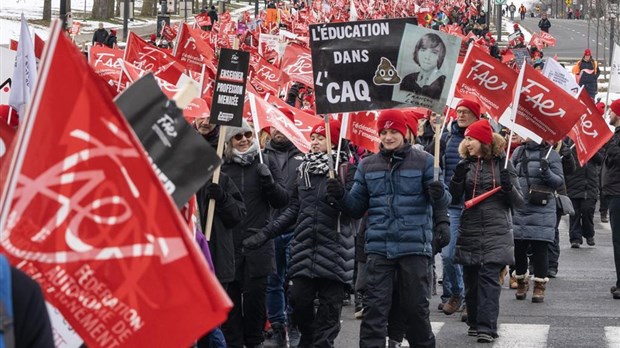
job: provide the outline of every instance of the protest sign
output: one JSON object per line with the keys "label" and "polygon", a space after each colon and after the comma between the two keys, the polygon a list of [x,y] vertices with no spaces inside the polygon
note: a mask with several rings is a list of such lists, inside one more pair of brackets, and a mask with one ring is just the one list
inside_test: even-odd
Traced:
{"label": "protest sign", "polygon": [[312,61],[316,100],[316,110],[318,114],[360,111],[401,107],[413,105],[427,108],[437,112],[442,112],[447,100],[448,93],[460,48],[460,38],[442,32],[430,30],[417,26],[414,18],[321,24],[310,26],[310,44],[312,51]]}
{"label": "protest sign", "polygon": [[234,126],[240,127],[242,123],[245,93],[245,89],[249,64],[249,52],[221,48],[220,55],[213,96],[210,123],[215,124]]}

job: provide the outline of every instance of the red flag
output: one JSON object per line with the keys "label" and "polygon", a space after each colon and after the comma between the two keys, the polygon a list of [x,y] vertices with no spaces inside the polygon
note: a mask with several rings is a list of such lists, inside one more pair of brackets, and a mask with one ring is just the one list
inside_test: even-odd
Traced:
{"label": "red flag", "polygon": [[552,35],[546,32],[542,32],[542,31],[538,34],[540,38],[540,39],[545,45],[550,47],[555,46],[556,40]]}
{"label": "red flag", "polygon": [[196,22],[196,24],[200,27],[206,26],[210,26],[212,25],[211,18],[209,17],[207,12],[203,13],[196,14],[194,17]]}
{"label": "red flag", "polygon": [[515,121],[518,125],[524,127],[548,142],[555,143],[563,139],[583,114],[586,113],[585,106],[580,103],[576,103],[574,97],[558,86],[528,64],[525,64],[524,75],[518,103],[518,109]]}
{"label": "red flag", "polygon": [[543,41],[538,34],[534,33],[531,38],[530,42],[529,43],[530,46],[534,46],[538,48],[540,50],[542,50],[545,46]]}
{"label": "red flag", "polygon": [[161,36],[168,41],[172,41],[176,38],[178,31],[178,24],[175,24],[175,26],[172,26],[168,25],[164,20],[161,32]]}
{"label": "red flag", "polygon": [[143,70],[150,71],[156,76],[165,80],[173,84],[177,83],[183,74],[184,69],[184,65],[173,57],[170,53],[160,49],[150,44],[132,32],[130,32],[126,46],[124,59],[128,62]]}
{"label": "red flag", "polygon": [[288,45],[285,50],[280,67],[280,69],[290,76],[291,80],[303,83],[308,86],[313,86],[314,84],[312,72],[312,60],[310,50],[296,45]]}
{"label": "red flag", "polygon": [[347,128],[347,133],[345,138],[350,140],[354,144],[362,147],[373,153],[378,153],[380,141],[376,127],[376,121],[378,117],[378,111],[367,111],[363,112],[351,113],[349,117],[349,124]]}
{"label": "red flag", "polygon": [[201,38],[200,34],[201,30],[190,28],[186,23],[182,23],[180,28],[178,42],[175,48],[174,56],[182,62],[189,69],[196,71],[202,71],[203,65],[209,65],[209,68],[215,71],[217,70],[212,62],[213,62],[215,55],[211,46]]}
{"label": "red flag", "polygon": [[[288,138],[302,153],[307,153],[310,148],[309,133],[308,136],[299,128],[297,120],[292,120],[285,115],[278,107],[272,105],[272,101],[266,101],[253,93],[248,91],[248,95],[250,104],[254,103],[255,112],[260,128],[274,127]],[[306,131],[310,132],[311,128]]]}
{"label": "red flag", "polygon": [[260,55],[256,54],[250,56],[250,82],[260,95],[264,95],[267,93],[278,95],[281,88],[287,84],[290,80],[289,76],[281,70],[266,61]]}
{"label": "red flag", "polygon": [[89,64],[93,69],[109,86],[113,86],[112,90],[116,94],[124,89],[127,85],[129,81],[122,72],[122,62],[123,50],[109,48],[105,46],[92,46],[89,55]]}
{"label": "red flag", "polygon": [[506,97],[513,89],[517,81],[518,75],[515,71],[509,68],[478,48],[473,46],[470,52],[463,64],[462,71],[456,84],[455,97],[464,98],[472,96],[477,98],[481,105],[484,112],[487,112],[497,121],[509,106],[512,100]]}
{"label": "red flag", "polygon": [[169,195],[165,192],[128,123],[119,112],[102,82],[88,66],[82,55],[63,33],[58,20],[53,26],[31,106],[17,137],[13,163],[0,202],[0,230],[4,232],[1,243],[11,263],[25,272],[39,283],[48,302],[57,308],[89,347],[186,347],[225,319],[231,303],[211,272]]}
{"label": "red flag", "polygon": [[605,120],[584,88],[583,87],[577,99],[586,106],[586,112],[581,116],[579,121],[572,128],[568,135],[574,142],[577,155],[579,162],[582,167],[596,154],[598,150],[606,144],[613,136],[613,134],[607,125]]}

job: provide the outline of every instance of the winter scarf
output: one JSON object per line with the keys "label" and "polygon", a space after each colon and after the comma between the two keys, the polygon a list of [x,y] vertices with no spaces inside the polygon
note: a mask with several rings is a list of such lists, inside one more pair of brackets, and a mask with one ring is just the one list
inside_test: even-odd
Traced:
{"label": "winter scarf", "polygon": [[[329,157],[327,153],[322,152],[320,153],[307,153],[304,158],[298,169],[305,183],[306,187],[311,187],[310,175],[324,175],[328,173],[330,168],[329,165]],[[340,159],[339,163],[345,163],[348,161],[348,157],[345,152],[341,151],[340,154]],[[335,164],[336,160],[337,153],[333,151],[332,156],[333,163]]]}
{"label": "winter scarf", "polygon": [[234,148],[232,150],[232,162],[237,163],[244,167],[248,166],[253,163],[254,160],[257,155],[259,150],[258,145],[258,141],[254,141],[252,145],[249,149],[244,152],[241,152]]}

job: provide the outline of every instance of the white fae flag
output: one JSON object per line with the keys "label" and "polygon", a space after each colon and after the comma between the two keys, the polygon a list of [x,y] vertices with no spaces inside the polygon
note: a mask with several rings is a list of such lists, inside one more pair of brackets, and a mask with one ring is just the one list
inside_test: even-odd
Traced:
{"label": "white fae flag", "polygon": [[19,112],[20,119],[24,114],[26,103],[28,103],[35,84],[37,72],[36,61],[33,42],[30,35],[28,25],[22,12],[21,19],[21,29],[18,48],[16,53],[15,66],[13,73],[11,90],[9,98],[9,105]]}
{"label": "white fae flag", "polygon": [[578,95],[580,87],[577,83],[574,75],[552,58],[547,58],[547,60],[542,71],[543,75],[570,94],[574,96]]}
{"label": "white fae flag", "polygon": [[618,44],[614,44],[614,48],[611,65],[611,70],[610,75],[608,93],[620,93],[620,47]]}

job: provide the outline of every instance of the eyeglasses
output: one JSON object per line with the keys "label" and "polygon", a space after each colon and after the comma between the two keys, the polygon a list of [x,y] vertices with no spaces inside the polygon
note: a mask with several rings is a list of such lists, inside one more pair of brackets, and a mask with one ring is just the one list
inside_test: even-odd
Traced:
{"label": "eyeglasses", "polygon": [[247,140],[248,139],[252,138],[253,134],[251,131],[248,131],[248,132],[236,134],[234,137],[235,140],[240,141],[241,141],[244,136]]}

